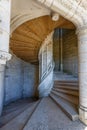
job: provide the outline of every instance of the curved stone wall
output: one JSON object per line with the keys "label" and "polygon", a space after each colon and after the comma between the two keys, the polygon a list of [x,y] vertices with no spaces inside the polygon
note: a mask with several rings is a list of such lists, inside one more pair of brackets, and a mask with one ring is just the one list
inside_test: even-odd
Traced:
{"label": "curved stone wall", "polygon": [[53,60],[53,31],[52,34],[51,32],[43,42],[39,52],[39,79],[40,83],[38,88],[39,92],[39,96],[42,97],[47,96],[49,95],[51,90],[53,86],[53,71],[54,67]]}
{"label": "curved stone wall", "polygon": [[35,96],[37,85],[38,87],[38,82],[39,78],[38,74],[39,72],[38,67],[37,65],[33,65],[29,63],[25,62],[19,58],[15,56],[15,55],[11,53],[12,54],[12,58],[11,60],[7,62],[6,66],[5,77],[5,93],[4,104],[7,104],[18,99],[29,97],[31,97]]}

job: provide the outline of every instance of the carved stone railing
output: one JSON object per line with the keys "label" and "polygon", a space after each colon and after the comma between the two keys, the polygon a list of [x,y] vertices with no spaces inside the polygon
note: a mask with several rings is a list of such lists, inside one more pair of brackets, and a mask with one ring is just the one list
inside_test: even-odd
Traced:
{"label": "carved stone railing", "polygon": [[53,39],[52,35],[53,37],[53,33],[54,32],[50,33],[44,41],[40,49],[39,54],[39,62],[40,60],[39,69],[40,74],[39,72],[40,75],[39,78],[40,81],[38,89],[39,93],[39,97],[44,97],[49,95],[51,90],[53,86],[53,71],[54,67],[53,56],[53,50],[52,52],[53,46],[52,47],[53,43]]}
{"label": "carved stone railing", "polygon": [[53,79],[53,74],[54,66],[54,62],[53,64],[52,62],[48,65],[47,70],[43,75],[41,79],[41,81],[38,88],[39,92],[39,97],[49,96],[47,95],[49,95],[51,90],[53,86],[53,82],[54,84]]}

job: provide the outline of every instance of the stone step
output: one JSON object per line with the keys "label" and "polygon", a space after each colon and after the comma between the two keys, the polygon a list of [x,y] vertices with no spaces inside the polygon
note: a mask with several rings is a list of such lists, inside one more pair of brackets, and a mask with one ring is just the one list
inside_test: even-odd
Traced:
{"label": "stone step", "polygon": [[27,105],[29,105],[29,103],[25,103],[18,105],[9,107],[8,106],[6,110],[6,107],[3,111],[2,116],[6,116],[6,115],[11,113],[17,110],[22,108]]}
{"label": "stone step", "polygon": [[0,117],[0,127],[1,127],[13,119],[21,113],[26,109],[29,107],[30,107],[30,105],[34,104],[32,103],[25,105],[21,107],[20,107],[14,111],[11,112],[7,114]]}
{"label": "stone step", "polygon": [[[69,116],[66,116],[64,112],[63,113],[60,107],[58,107],[58,105],[49,97],[45,97],[47,98],[43,98],[42,100],[35,111],[30,119],[26,125],[23,130],[57,130],[61,129],[62,130],[62,128],[65,128],[66,124],[72,123],[71,122],[71,120],[67,117]],[[62,127],[61,125],[62,123]]]}
{"label": "stone step", "polygon": [[15,117],[17,118],[15,118],[9,122],[1,128],[0,129],[1,130],[22,130],[26,124],[27,122],[30,118],[38,105],[40,101],[39,101],[35,103],[34,103],[31,105],[25,110],[23,111],[25,112],[23,112],[17,116]]}
{"label": "stone step", "polygon": [[75,96],[62,93],[53,91],[50,92],[52,93],[63,98],[64,99],[78,106],[79,104],[79,97]]}
{"label": "stone step", "polygon": [[11,112],[21,108],[26,105],[35,101],[34,100],[33,98],[29,98],[27,99],[21,99],[11,103],[5,106],[4,107],[2,115],[5,115]]}
{"label": "stone step", "polygon": [[78,117],[78,111],[75,105],[73,105],[69,102],[53,94],[50,94],[50,96],[61,108],[70,119],[74,121],[78,120],[79,115]]}
{"label": "stone step", "polygon": [[55,82],[62,83],[78,83],[78,81],[66,80],[57,80],[59,81],[55,80]]}
{"label": "stone step", "polygon": [[66,86],[71,86],[78,87],[78,84],[76,83],[64,83],[60,82],[62,83],[54,82],[54,86],[57,85],[58,86],[59,85],[63,86],[61,85]]}
{"label": "stone step", "polygon": [[78,77],[74,77],[73,75],[70,75],[62,73],[63,74],[59,73],[61,74],[55,73],[54,74],[54,78],[53,76],[54,80],[63,81],[78,81]]}
{"label": "stone step", "polygon": [[78,85],[78,81],[70,81],[64,80],[58,81],[60,80],[56,80],[55,79],[54,84],[61,84],[59,85],[63,84],[62,85],[64,84],[67,85],[65,84],[70,85]]}
{"label": "stone step", "polygon": [[63,93],[76,96],[79,96],[79,92],[77,91],[66,89],[68,90],[63,89],[53,88],[52,92],[53,91],[59,92]]}
{"label": "stone step", "polygon": [[76,84],[76,86],[68,85],[69,86],[65,85],[54,85],[54,88],[63,89],[73,90],[77,90],[78,92],[79,88]]}

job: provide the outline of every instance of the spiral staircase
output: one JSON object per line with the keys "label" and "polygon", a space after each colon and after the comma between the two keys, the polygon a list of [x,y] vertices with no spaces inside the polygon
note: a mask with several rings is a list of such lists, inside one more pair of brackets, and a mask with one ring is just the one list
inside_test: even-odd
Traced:
{"label": "spiral staircase", "polygon": [[[51,33],[51,35],[48,36],[44,43],[43,43],[39,53],[39,58],[40,64],[39,68],[40,74],[40,80],[38,88],[39,94],[39,100],[33,99],[29,99],[21,100],[14,102],[10,104],[4,108],[2,116],[0,118],[0,130],[85,130],[85,126],[80,122],[78,113],[79,103],[79,92],[78,79],[74,78],[72,75],[68,75],[64,73],[54,73],[54,64],[51,54],[49,53],[49,44],[51,48],[50,49],[52,49],[52,35],[54,33]],[[45,55],[45,52],[49,54],[49,56]],[[47,61],[44,65],[43,58],[46,62]],[[46,68],[44,72],[43,69],[45,68]],[[48,52],[45,51],[47,50]],[[51,58],[48,57],[50,57],[51,55]]]}
{"label": "spiral staircase", "polygon": [[[50,44],[51,50],[52,48],[52,42],[49,43],[49,39],[52,39],[52,34],[54,33],[51,33],[51,35],[49,35],[43,44],[40,50],[39,55],[39,61],[41,57],[41,59],[39,69],[40,67],[40,82],[38,87],[39,95],[40,98],[38,100],[36,99],[25,99],[14,102],[8,105],[4,108],[2,116],[0,118],[0,130],[79,130],[84,130],[85,126],[82,124],[78,118],[79,96],[79,90],[78,83],[78,79],[73,77],[72,75],[68,75],[65,73],[60,73],[62,72],[56,73],[54,71],[54,63],[52,58],[47,57],[44,53],[44,49],[45,47],[48,52],[49,56],[51,55],[48,50],[47,47],[49,48],[49,46]],[[47,61],[46,68],[43,61],[43,60],[42,56]],[[42,71],[42,67],[43,68],[45,67],[45,71]]]}
{"label": "spiral staircase", "polygon": [[74,121],[78,119],[78,112],[79,98],[78,87],[78,83],[74,81],[55,81],[54,84],[54,86],[51,92],[50,96],[61,108],[66,114],[67,115],[71,118],[70,119]]}
{"label": "spiral staircase", "polygon": [[62,81],[57,80],[55,81],[54,82],[54,87],[53,87],[49,96],[41,98],[38,100],[34,99],[30,99],[20,100],[16,102],[14,102],[10,104],[4,108],[2,116],[0,119],[0,130],[59,130],[57,129],[64,130],[79,130],[84,130],[85,126],[79,121],[78,116],[78,104],[79,100],[78,89],[78,82],[73,80],[66,80],[68,81],[60,80]]}

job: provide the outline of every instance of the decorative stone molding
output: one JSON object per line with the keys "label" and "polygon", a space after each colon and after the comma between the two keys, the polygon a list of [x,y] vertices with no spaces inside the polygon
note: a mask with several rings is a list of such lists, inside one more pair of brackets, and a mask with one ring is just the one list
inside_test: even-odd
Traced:
{"label": "decorative stone molding", "polygon": [[84,1],[80,0],[73,0],[75,1],[71,0],[67,0],[69,1],[63,0],[36,0],[39,2],[43,4],[54,11],[55,12],[59,13],[61,15],[65,18],[69,20],[75,24],[77,26],[75,27],[80,27],[84,25],[85,24],[87,24],[87,1],[85,0]]}
{"label": "decorative stone molding", "polygon": [[11,54],[10,54],[6,52],[4,52],[0,50],[0,64],[6,64],[6,60],[7,61],[11,59]]}
{"label": "decorative stone molding", "polygon": [[59,19],[59,14],[54,12],[52,12],[51,15],[53,21],[58,21]]}

